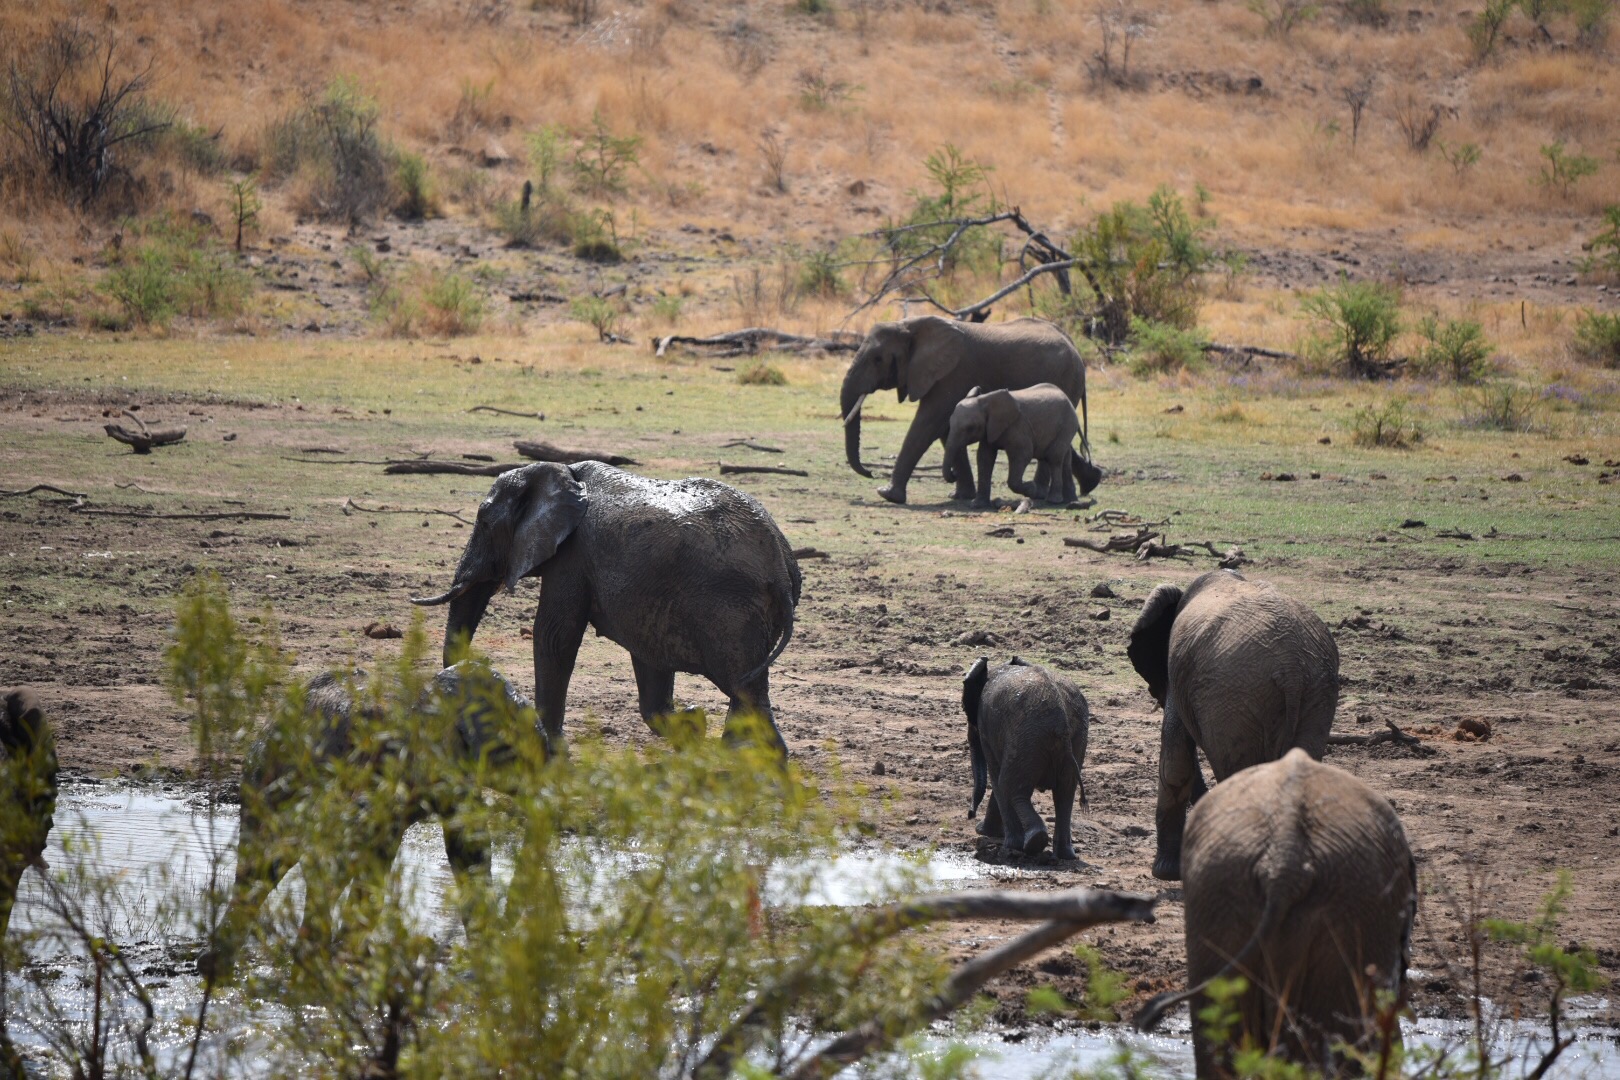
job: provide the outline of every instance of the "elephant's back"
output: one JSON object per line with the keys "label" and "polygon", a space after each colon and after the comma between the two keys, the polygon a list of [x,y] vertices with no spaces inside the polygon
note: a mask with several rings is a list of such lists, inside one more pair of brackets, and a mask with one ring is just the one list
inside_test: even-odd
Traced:
{"label": "elephant's back", "polygon": [[1037,665],[1010,662],[993,672],[981,696],[981,726],[987,720],[999,728],[1003,760],[1040,762],[1033,784],[1038,790],[1049,790],[1061,779],[1077,776],[1085,757],[1090,716],[1084,697],[1076,686]]}
{"label": "elephant's back", "polygon": [[983,390],[1007,389],[1022,390],[1044,383],[1052,384],[1062,392],[1072,405],[1084,394],[1084,362],[1072,340],[1058,327],[1043,320],[1026,317],[999,323],[971,324],[966,328],[980,350],[1006,354],[1018,358],[1018,363],[990,366],[989,370],[973,372],[973,376]]}

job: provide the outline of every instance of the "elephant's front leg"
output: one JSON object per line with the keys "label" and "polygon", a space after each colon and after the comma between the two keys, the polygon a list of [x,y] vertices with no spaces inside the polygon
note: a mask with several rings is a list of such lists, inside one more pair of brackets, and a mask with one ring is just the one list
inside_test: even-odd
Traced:
{"label": "elephant's front leg", "polygon": [[1005,846],[1004,832],[1005,828],[1001,813],[999,800],[992,789],[984,817],[977,827],[978,834]]}
{"label": "elephant's front leg", "polygon": [[975,494],[974,478],[966,446],[961,447],[954,456],[950,456],[948,443],[942,442],[947,455],[945,466],[945,480],[956,482],[952,498],[956,500],[971,500]]}
{"label": "elephant's front leg", "polygon": [[889,484],[877,491],[881,497],[893,503],[902,504],[906,502],[906,488],[912,473],[928,448],[934,441],[944,438],[948,431],[948,411],[943,422],[925,402],[919,409],[908,431],[896,459]]}
{"label": "elephant's front leg", "polygon": [[637,685],[640,712],[644,721],[655,734],[667,738],[661,719],[676,711],[673,693],[675,673],[672,669],[661,668],[633,655],[632,665]]}
{"label": "elephant's front leg", "polygon": [[1167,703],[1161,728],[1160,777],[1156,812],[1157,850],[1152,870],[1153,876],[1162,880],[1180,880],[1182,843],[1189,806],[1205,789],[1197,759],[1197,748],[1178,716],[1173,704]]}
{"label": "elephant's front leg", "polygon": [[988,509],[992,507],[991,493],[992,477],[996,456],[998,451],[996,446],[988,441],[979,443],[977,454],[979,471],[976,494],[971,505],[977,509]]}
{"label": "elephant's front leg", "polygon": [[1025,451],[1008,448],[1008,487],[1016,493],[1032,499],[1044,499],[1045,489],[1041,484],[1025,482],[1024,475],[1032,457]]}
{"label": "elephant's front leg", "polygon": [[533,652],[535,675],[535,693],[548,756],[561,753],[563,724],[568,687],[588,621],[589,601],[582,584],[549,579],[544,579],[533,627]]}

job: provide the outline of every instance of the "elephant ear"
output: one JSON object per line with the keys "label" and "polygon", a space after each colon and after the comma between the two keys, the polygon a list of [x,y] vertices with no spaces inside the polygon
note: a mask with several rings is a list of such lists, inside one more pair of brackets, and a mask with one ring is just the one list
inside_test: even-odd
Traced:
{"label": "elephant ear", "polygon": [[974,790],[969,815],[970,819],[975,818],[988,786],[988,769],[978,725],[981,697],[988,678],[988,662],[986,657],[980,657],[969,670],[963,681],[963,707],[968,719],[968,737],[971,764],[974,781]]}
{"label": "elephant ear", "polygon": [[[534,573],[553,556],[584,517],[587,503],[587,490],[567,466],[553,463],[539,463],[522,468],[521,493],[514,495],[524,500],[518,514],[506,563],[504,584],[510,592],[519,580]],[[502,479],[514,475],[508,472]]]}
{"label": "elephant ear", "polygon": [[1168,666],[1170,637],[1183,593],[1180,587],[1162,583],[1151,592],[1131,632],[1126,652],[1135,669],[1147,683],[1150,694],[1162,707],[1165,703],[1169,675]]}
{"label": "elephant ear", "polygon": [[9,753],[29,753],[44,740],[46,725],[42,709],[32,692],[28,690],[17,690],[6,694],[4,716],[0,720],[0,745]]}
{"label": "elephant ear", "polygon": [[901,400],[919,400],[941,379],[951,372],[961,360],[967,343],[967,336],[960,323],[935,316],[925,316],[905,321],[912,343],[909,353],[902,354],[897,363],[897,389]]}
{"label": "elephant ear", "polygon": [[998,390],[982,396],[986,419],[986,440],[993,444],[999,444],[1013,425],[1019,421],[1021,414],[1017,403],[1008,390]]}

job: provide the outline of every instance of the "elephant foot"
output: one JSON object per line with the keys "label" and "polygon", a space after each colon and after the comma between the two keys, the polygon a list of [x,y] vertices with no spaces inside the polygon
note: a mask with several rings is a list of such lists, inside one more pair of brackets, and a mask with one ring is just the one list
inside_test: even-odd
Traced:
{"label": "elephant foot", "polygon": [[1063,861],[1077,861],[1078,857],[1071,843],[1054,847],[1053,854],[1056,859]]}
{"label": "elephant foot", "polygon": [[1160,852],[1156,857],[1152,869],[1152,875],[1155,879],[1170,881],[1178,881],[1182,879],[1181,865],[1179,856]]}
{"label": "elephant foot", "polygon": [[988,827],[986,821],[981,820],[976,827],[977,834],[990,840],[1001,843],[1003,838],[1001,833]]}
{"label": "elephant foot", "polygon": [[899,505],[906,505],[906,494],[904,489],[896,490],[893,486],[879,488],[877,493],[888,502]]}
{"label": "elephant foot", "polygon": [[959,483],[954,492],[952,498],[957,501],[970,501],[975,497],[976,491],[974,487],[970,485],[965,487]]}
{"label": "elephant foot", "polygon": [[992,501],[987,499],[974,498],[971,503],[971,509],[987,510],[993,509],[994,505]]}
{"label": "elephant foot", "polygon": [[1021,849],[1026,856],[1038,855],[1047,848],[1049,841],[1048,834],[1043,830],[1038,830],[1026,837],[1022,845]]}

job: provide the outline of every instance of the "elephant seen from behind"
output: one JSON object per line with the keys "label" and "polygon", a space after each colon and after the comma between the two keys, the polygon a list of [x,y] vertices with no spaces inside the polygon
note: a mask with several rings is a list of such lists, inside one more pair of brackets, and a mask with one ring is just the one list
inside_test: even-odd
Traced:
{"label": "elephant seen from behind", "polygon": [[501,474],[482,503],[450,589],[437,596],[412,600],[423,605],[449,604],[444,659],[449,664],[460,637],[471,639],[498,588],[512,589],[523,577],[540,576],[541,590],[532,628],[536,696],[548,743],[560,748],[568,687],[586,627],[624,647],[631,655],[643,719],[657,732],[664,718],[675,713],[674,680],[677,671],[703,675],[729,697],[726,734],[736,738],[749,714],[762,720],[766,737],[785,756],[769,698],[769,668],[790,642],[803,579],[791,548],[767,510],[751,496],[710,478],[664,481],[642,477],[599,462],[537,463]]}
{"label": "elephant seen from behind", "polygon": [[57,790],[57,764],[53,731],[34,693],[28,690],[13,690],[4,696],[4,711],[0,718],[0,940],[5,937],[22,873],[31,866],[43,872],[47,868],[43,855],[53,822]]}
{"label": "elephant seen from behind", "polygon": [[[874,325],[861,345],[843,381],[839,411],[845,425],[846,458],[852,470],[865,477],[873,475],[861,461],[861,408],[868,394],[892,388],[900,401],[917,400],[917,411],[898,452],[890,481],[878,492],[885,500],[903,505],[907,500],[907,486],[914,470],[930,444],[947,440],[952,410],[975,386],[987,391],[1028,388],[1043,383],[1052,384],[1086,415],[1085,367],[1073,341],[1052,323],[1027,317],[998,323],[970,323],[930,315]],[[947,476],[955,479],[955,499],[968,500],[975,496],[972,470],[964,447],[947,458]]]}
{"label": "elephant seen from behind", "polygon": [[[1187,823],[1183,857],[1188,990],[1159,996],[1137,1017],[1137,1025],[1147,1031],[1173,1006],[1191,999],[1197,1077],[1229,1076],[1231,1049],[1244,1043],[1276,1052],[1329,1076],[1344,1066],[1335,1045],[1377,1051],[1379,1010],[1397,1007],[1402,996],[1417,894],[1414,860],[1400,821],[1390,802],[1349,773],[1315,761],[1298,747],[1279,760],[1250,767],[1219,783],[1193,810]],[[1248,986],[1232,1001],[1238,1024],[1219,1045],[1199,1023],[1213,979],[1242,976]],[[1395,993],[1395,1003],[1377,1000],[1381,991]],[[1397,1047],[1401,1036],[1398,1022],[1389,1026]]]}
{"label": "elephant seen from behind", "polygon": [[1311,609],[1264,581],[1250,581],[1234,570],[1219,570],[1200,576],[1185,588],[1163,583],[1152,590],[1131,632],[1126,654],[1163,710],[1157,812],[1157,849],[1152,873],[1162,880],[1181,878],[1181,846],[1187,810],[1206,790],[1196,753],[1202,749],[1218,784],[1241,769],[1277,759],[1295,747],[1320,760],[1333,720],[1339,693],[1339,655],[1331,633]]}
{"label": "elephant seen from behind", "polygon": [[1055,813],[1053,852],[1058,859],[1075,859],[1070,821],[1077,787],[1084,798],[1082,775],[1089,728],[1089,710],[1082,692],[1068,680],[1017,657],[991,671],[987,658],[980,658],[964,677],[963,694],[974,783],[970,817],[976,816],[988,784],[992,798],[977,832],[1008,850],[1034,856],[1047,848],[1048,833],[1030,798],[1035,790],[1052,791]]}
{"label": "elephant seen from behind", "polygon": [[[1020,495],[1062,505],[1075,500],[1077,479],[1081,495],[1093,490],[1100,478],[1100,470],[1071,446],[1082,430],[1073,405],[1059,387],[1044,382],[1028,389],[982,391],[977,386],[953,408],[946,445],[946,470],[949,475],[950,463],[965,455],[966,447],[978,443],[978,483],[972,506],[989,509],[993,467],[998,451],[1006,451],[1009,487]],[[1041,466],[1034,481],[1025,481],[1024,472],[1032,460]]]}

